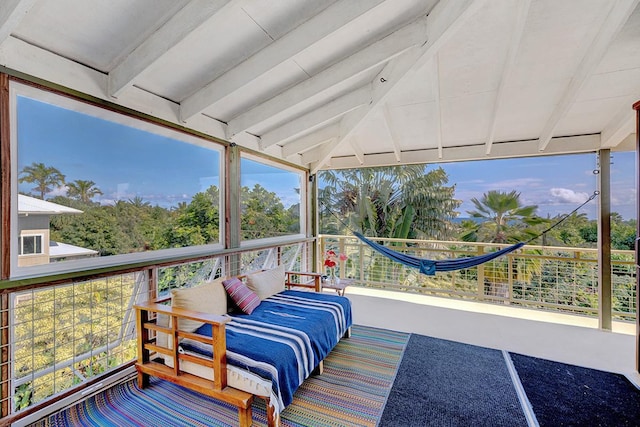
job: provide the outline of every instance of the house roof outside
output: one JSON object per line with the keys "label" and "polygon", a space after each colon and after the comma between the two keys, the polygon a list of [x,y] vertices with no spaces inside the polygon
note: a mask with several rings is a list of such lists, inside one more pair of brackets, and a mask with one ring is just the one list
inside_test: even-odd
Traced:
{"label": "house roof outside", "polygon": [[44,215],[67,214],[81,214],[83,211],[65,206],[20,194],[18,196],[18,213],[21,215]]}
{"label": "house roof outside", "polygon": [[71,257],[79,257],[96,256],[98,255],[98,251],[60,242],[50,241],[49,250],[49,257],[53,259]]}

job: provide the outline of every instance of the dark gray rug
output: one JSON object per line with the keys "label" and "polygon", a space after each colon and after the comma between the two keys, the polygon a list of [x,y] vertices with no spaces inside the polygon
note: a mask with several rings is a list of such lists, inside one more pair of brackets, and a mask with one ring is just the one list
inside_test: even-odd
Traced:
{"label": "dark gray rug", "polygon": [[501,351],[413,334],[410,338],[380,422],[379,427],[422,426],[528,426]]}
{"label": "dark gray rug", "polygon": [[555,362],[517,354],[510,355],[540,426],[640,426],[640,391],[622,375]]}

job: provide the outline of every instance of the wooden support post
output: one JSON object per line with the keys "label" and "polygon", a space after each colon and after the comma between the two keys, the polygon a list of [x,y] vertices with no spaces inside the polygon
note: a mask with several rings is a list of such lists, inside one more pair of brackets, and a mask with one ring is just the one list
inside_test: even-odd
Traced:
{"label": "wooden support post", "polygon": [[[225,238],[225,249],[232,249],[239,248],[241,239],[241,172],[240,168],[241,158],[241,151],[239,146],[235,144],[230,144],[225,151],[225,210],[224,222]],[[239,254],[236,254],[225,257],[225,270],[224,274],[227,276],[233,276],[241,274],[241,258]]]}
{"label": "wooden support post", "polygon": [[599,328],[605,330],[612,330],[612,289],[611,266],[611,200],[610,177],[610,150],[604,149],[599,151],[599,163],[598,186],[599,193],[598,214],[598,246],[599,302],[598,306],[599,324]]}
{"label": "wooden support post", "polygon": [[[640,246],[640,221],[637,221],[636,252],[636,283],[635,296],[636,318],[636,371],[640,374],[640,267]],[[640,134],[640,100],[633,105],[636,115],[636,202],[637,206],[636,213],[636,218],[640,220]]]}

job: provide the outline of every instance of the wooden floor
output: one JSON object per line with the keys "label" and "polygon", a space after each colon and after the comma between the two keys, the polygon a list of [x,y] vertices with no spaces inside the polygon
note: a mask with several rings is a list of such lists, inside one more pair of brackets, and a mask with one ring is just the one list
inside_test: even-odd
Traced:
{"label": "wooden floor", "polygon": [[501,305],[487,304],[356,287],[347,288],[345,295],[351,299],[354,310],[354,323],[414,333],[523,354],[586,367],[625,374],[636,385],[640,386],[640,375],[635,370],[635,324],[615,322],[611,332],[599,330],[596,319],[579,316],[545,312]]}

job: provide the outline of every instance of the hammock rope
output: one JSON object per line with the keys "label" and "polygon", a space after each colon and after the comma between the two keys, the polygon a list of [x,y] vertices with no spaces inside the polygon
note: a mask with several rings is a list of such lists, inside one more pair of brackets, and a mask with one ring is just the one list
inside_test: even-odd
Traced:
{"label": "hammock rope", "polygon": [[[594,193],[584,202],[568,214],[565,215],[552,225],[535,236],[526,241],[517,243],[494,252],[489,253],[477,256],[452,259],[442,260],[433,260],[416,257],[401,252],[395,251],[384,245],[374,242],[358,232],[351,230],[350,231],[363,242],[378,252],[394,261],[398,262],[406,266],[418,269],[422,274],[429,275],[435,275],[436,272],[441,272],[452,271],[474,267],[510,253],[522,247],[552,230],[585,205],[595,198],[600,193],[594,190]],[[337,219],[344,224],[340,218]]]}

